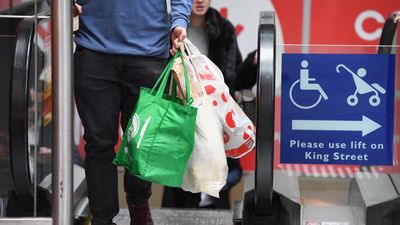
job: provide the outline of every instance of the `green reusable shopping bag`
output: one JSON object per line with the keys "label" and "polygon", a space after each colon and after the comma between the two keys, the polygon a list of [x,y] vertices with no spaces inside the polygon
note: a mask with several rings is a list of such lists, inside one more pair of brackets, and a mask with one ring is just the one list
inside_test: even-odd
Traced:
{"label": "green reusable shopping bag", "polygon": [[195,123],[196,119],[197,109],[191,106],[190,89],[188,86],[188,74],[184,66],[187,95],[186,93],[186,106],[181,100],[176,97],[176,90],[170,95],[164,93],[173,63],[176,57],[182,57],[180,50],[169,63],[152,89],[145,88],[141,88],[138,100],[123,137],[122,143],[113,162],[117,165],[123,166],[133,175],[145,180],[173,187],[180,187],[187,162],[192,152],[194,145]]}

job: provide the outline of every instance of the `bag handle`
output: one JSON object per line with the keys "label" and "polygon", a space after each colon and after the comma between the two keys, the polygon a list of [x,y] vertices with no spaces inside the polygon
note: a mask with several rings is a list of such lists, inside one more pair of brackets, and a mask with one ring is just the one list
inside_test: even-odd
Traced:
{"label": "bag handle", "polygon": [[[154,95],[155,89],[159,86],[158,90],[155,94],[156,97],[161,98],[166,87],[166,85],[168,81],[169,76],[170,76],[173,63],[177,57],[181,57],[182,63],[183,61],[184,63],[181,51],[177,51],[177,52],[174,56],[169,62],[163,71],[156,83],[153,87],[150,93]],[[185,64],[183,63],[183,67],[185,79],[186,95],[186,103],[190,105],[193,101],[193,100],[190,95],[190,92],[188,74],[187,69]]]}
{"label": "bag handle", "polygon": [[188,74],[186,66],[184,63],[182,55],[182,53],[179,49],[171,61],[171,68],[170,68],[165,76],[166,76],[160,86],[160,88],[157,93],[157,96],[161,98],[162,94],[165,89],[169,75],[170,75],[173,64],[173,63],[177,57],[179,57],[181,58],[184,72],[185,79],[186,95],[186,101],[189,105],[193,100],[190,95],[190,91]]}
{"label": "bag handle", "polygon": [[190,55],[203,55],[197,47],[187,38],[183,40],[183,42],[185,46],[186,50],[190,52]]}
{"label": "bag handle", "polygon": [[[193,54],[192,50],[194,50],[194,52],[198,52],[195,54],[201,55],[200,51],[197,48],[188,38],[185,38],[183,43],[185,43],[181,46],[181,50],[183,57],[184,58],[188,59],[191,62],[193,62]],[[197,80],[200,84],[201,90],[203,92],[203,96],[207,96],[207,93],[204,87],[201,83],[201,79],[198,71],[196,67],[194,66],[192,66],[196,76]]]}
{"label": "bag handle", "polygon": [[172,63],[175,58],[175,56],[173,59],[169,61],[165,68],[163,70],[161,74],[157,80],[155,84],[152,89],[151,88],[150,94],[154,95],[156,89],[160,84],[161,83],[162,83],[164,77],[167,72],[171,70],[172,66]]}

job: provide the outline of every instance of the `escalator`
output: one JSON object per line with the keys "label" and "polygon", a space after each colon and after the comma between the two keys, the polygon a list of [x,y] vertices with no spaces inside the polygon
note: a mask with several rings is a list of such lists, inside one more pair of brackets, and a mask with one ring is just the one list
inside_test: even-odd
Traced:
{"label": "escalator", "polygon": [[296,202],[278,192],[274,191],[274,160],[275,110],[275,97],[276,61],[275,57],[276,53],[275,14],[272,12],[261,12],[260,17],[260,23],[258,31],[258,56],[257,99],[256,122],[257,132],[256,143],[256,164],[254,177],[246,183],[251,186],[246,188],[247,191],[244,196],[244,203],[236,205],[233,217],[233,221],[235,225],[263,225],[270,224],[293,225],[300,224],[300,205]]}
{"label": "escalator", "polygon": [[[256,172],[253,178],[246,182],[248,186],[243,205],[238,205],[234,213],[234,224],[254,225],[263,224],[312,224],[307,222],[319,222],[307,220],[308,216],[317,212],[346,213],[353,217],[353,221],[364,221],[366,225],[386,225],[399,224],[399,181],[396,174],[382,173],[374,183],[359,178],[358,174],[350,178],[341,179],[315,178],[300,176],[291,176],[281,171],[274,171],[274,131],[276,96],[275,92],[277,55],[275,35],[274,13],[261,13],[260,21],[258,51],[259,66],[257,112],[257,139]],[[49,72],[48,37],[35,38],[35,23],[33,19],[19,20],[18,32],[0,35],[0,55],[3,59],[0,71],[2,81],[0,91],[0,104],[6,107],[0,107],[0,146],[1,174],[0,210],[4,208],[2,217],[43,216],[51,216],[51,175],[51,122],[48,117],[50,112],[48,102],[49,81],[47,76]],[[342,180],[349,183],[348,196],[349,207],[309,207],[302,202],[301,184],[309,182],[336,182]],[[154,220],[164,224],[204,224],[206,220],[219,224],[222,218],[230,217],[230,212],[197,211],[154,209]],[[86,217],[88,213],[86,193],[82,169],[76,160],[74,168],[74,198],[75,218]],[[388,19],[384,32],[389,28],[389,35],[382,35],[381,47],[378,53],[389,53],[394,51],[391,47],[397,26]],[[117,220],[118,224],[127,224],[129,217],[126,210],[122,210]],[[384,192],[386,200],[369,202],[368,196]],[[44,28],[48,27],[48,20],[40,20],[38,24]],[[330,222],[330,224],[341,225],[353,225],[353,223]],[[374,185],[381,189],[370,189]]]}
{"label": "escalator", "polygon": [[[301,164],[286,166],[292,170],[283,170],[285,165],[274,166],[274,132],[274,126],[276,107],[275,94],[277,74],[275,66],[281,67],[276,63],[283,53],[291,53],[300,54],[301,45],[277,46],[275,42],[275,26],[273,13],[263,12],[260,17],[258,55],[258,60],[259,69],[257,95],[257,125],[256,170],[254,176],[250,176],[245,182],[247,192],[244,197],[244,203],[237,205],[234,214],[234,223],[246,225],[270,224],[295,225],[324,224],[345,225],[394,225],[400,223],[400,178],[398,168],[398,146],[399,120],[398,113],[399,95],[395,94],[394,142],[394,159],[393,166],[361,166],[363,167],[312,165]],[[346,54],[351,53],[374,54],[396,54],[398,58],[399,51],[396,42],[396,37],[397,24],[393,23],[394,13],[387,20],[383,29],[380,45],[376,49],[360,46],[309,46],[314,52],[327,54],[340,53]],[[396,93],[399,88],[399,68],[396,68]],[[343,167],[349,175],[343,173]],[[399,58],[395,65],[398,67]]]}
{"label": "escalator", "polygon": [[[0,218],[31,217],[51,217],[52,213],[51,198],[52,145],[51,92],[51,49],[50,18],[43,16],[36,21],[32,18],[0,18],[0,24],[7,24],[0,27],[0,56],[2,60],[0,67],[1,86],[0,91],[0,183]],[[72,152],[74,157],[73,164],[73,203],[75,220],[77,224],[87,218],[89,214],[87,191],[84,173],[82,157],[78,153],[77,146],[73,146]]]}
{"label": "escalator", "polygon": [[1,59],[0,68],[0,78],[2,81],[0,84],[0,149],[0,216],[4,216],[5,212],[5,203],[7,195],[7,191],[11,189],[13,185],[11,175],[10,161],[9,154],[9,138],[8,129],[9,125],[8,121],[9,109],[9,100],[8,100],[10,88],[10,73],[12,65],[12,57],[11,57],[14,53],[14,41],[15,35],[11,34],[7,32],[0,35],[0,61]]}

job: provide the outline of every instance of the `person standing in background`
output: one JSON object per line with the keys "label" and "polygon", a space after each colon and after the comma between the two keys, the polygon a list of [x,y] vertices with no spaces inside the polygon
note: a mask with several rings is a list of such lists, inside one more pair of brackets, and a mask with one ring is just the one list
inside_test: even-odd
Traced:
{"label": "person standing in background", "polygon": [[201,53],[207,56],[222,72],[225,78],[225,82],[229,88],[232,96],[236,88],[236,76],[239,65],[242,63],[242,57],[238,46],[235,28],[230,21],[223,17],[221,15],[218,11],[210,6],[210,0],[193,0],[192,12],[190,20],[190,25],[188,28],[188,38],[197,46]]}
{"label": "person standing in background", "polygon": [[[210,0],[193,0],[192,13],[190,19],[190,25],[188,28],[188,37],[196,46],[202,54],[206,55],[222,72],[224,76],[225,82],[229,88],[232,97],[236,89],[236,79],[238,68],[242,61],[241,53],[238,47],[235,29],[230,21],[222,17],[216,9],[210,7]],[[165,187],[163,206],[166,207],[191,208],[198,208],[201,198],[201,193],[195,193],[186,192],[179,188],[171,188]],[[239,160],[227,158],[229,169],[227,183],[220,193],[221,199],[213,199],[213,207],[224,208],[229,208],[229,190],[241,180],[242,170]]]}
{"label": "person standing in background", "polygon": [[[117,168],[112,162],[115,156],[114,146],[117,145],[119,118],[121,112],[121,124],[124,131],[137,101],[140,87],[152,87],[166,65],[169,54],[175,54],[181,42],[185,37],[191,9],[192,0],[171,0],[171,20],[167,11],[167,4],[165,0],[120,0],[116,1],[102,0],[77,0],[77,6],[76,11],[80,14],[79,28],[75,34],[76,49],[74,55],[74,91],[77,108],[84,128],[85,152],[85,169],[90,209],[93,216],[91,225],[105,225],[116,224],[112,221],[119,211],[117,173]],[[151,194],[151,183],[133,176],[126,171],[124,177],[124,187],[132,225],[153,225],[149,208],[148,201]],[[170,50],[170,42],[174,44]]]}

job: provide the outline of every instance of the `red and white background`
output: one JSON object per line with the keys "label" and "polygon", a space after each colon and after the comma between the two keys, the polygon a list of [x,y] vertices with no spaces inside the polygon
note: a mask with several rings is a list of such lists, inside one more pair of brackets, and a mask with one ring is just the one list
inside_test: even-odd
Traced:
{"label": "red and white background", "polygon": [[[389,14],[400,9],[400,1],[392,0],[273,0],[253,0],[249,1],[229,0],[212,0],[211,5],[218,10],[234,24],[238,37],[239,46],[244,58],[248,53],[257,48],[257,36],[260,11],[276,11],[277,44],[295,44],[312,45],[306,50],[311,53],[321,51],[314,45],[378,45],[384,23]],[[303,173],[307,175],[322,176],[352,176],[356,172],[362,169],[358,166],[324,165],[280,164],[280,96],[276,96],[275,145],[274,151],[275,155],[274,168]],[[394,167],[372,167],[368,169],[372,172],[400,172],[399,139],[400,126],[395,124],[395,158]],[[255,151],[241,159],[243,168],[249,171],[254,170],[255,162]],[[396,111],[400,109],[400,101],[396,98]],[[368,51],[376,51],[376,49],[369,47]],[[281,66],[278,61],[277,67]],[[397,118],[395,123],[399,124]],[[398,83],[396,88],[400,87]]]}

